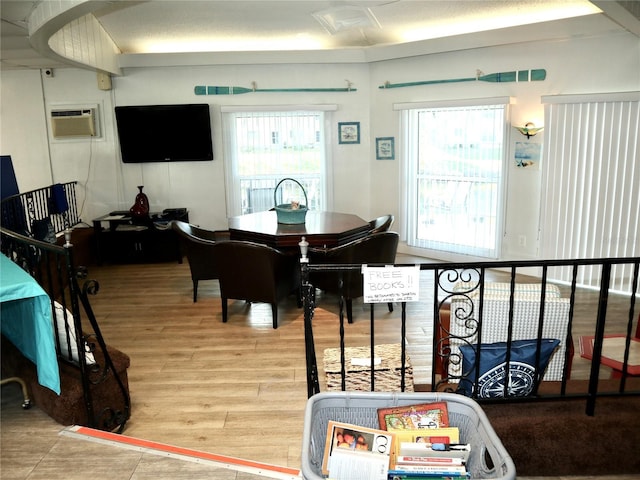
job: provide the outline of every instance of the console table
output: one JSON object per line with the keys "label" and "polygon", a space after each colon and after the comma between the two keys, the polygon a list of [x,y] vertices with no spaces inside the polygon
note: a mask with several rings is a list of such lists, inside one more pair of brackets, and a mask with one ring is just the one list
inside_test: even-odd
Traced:
{"label": "console table", "polygon": [[147,262],[177,260],[181,263],[182,259],[177,236],[170,227],[171,220],[189,221],[189,211],[185,208],[173,208],[158,212],[151,212],[147,218],[141,219],[132,217],[129,211],[114,211],[92,220],[96,246],[97,263],[101,265],[104,260],[117,263],[136,262]]}

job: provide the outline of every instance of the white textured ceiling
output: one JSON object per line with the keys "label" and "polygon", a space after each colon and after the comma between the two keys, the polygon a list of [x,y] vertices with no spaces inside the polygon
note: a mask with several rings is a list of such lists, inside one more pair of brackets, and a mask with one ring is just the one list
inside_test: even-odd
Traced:
{"label": "white textured ceiling", "polygon": [[[392,56],[403,56],[401,48],[419,45],[424,53],[474,47],[480,35],[488,36],[493,32],[505,32],[501,43],[514,43],[536,37],[540,39],[595,34],[602,31],[627,30],[640,35],[640,22],[633,10],[640,2],[628,2],[573,0],[455,0],[439,1],[435,0],[329,1],[304,0],[272,1],[268,0],[186,1],[159,0],[143,1],[125,1],[98,2],[104,7],[91,12],[118,47],[123,57],[146,58],[176,52],[286,52],[290,51],[335,52],[336,58],[345,51],[367,51],[393,48]],[[2,68],[55,68],[63,65],[60,61],[44,58],[31,48],[27,29],[30,13],[44,1],[10,1],[0,0],[2,45],[1,54]],[[585,14],[599,18],[581,25],[568,17]],[[331,33],[316,17],[329,21],[330,26],[347,27],[340,31]],[[518,37],[519,29],[527,29],[527,37]],[[578,7],[578,13],[569,13],[568,7]],[[129,59],[125,66],[132,66],[137,60]],[[593,13],[598,7],[606,13]],[[609,14],[610,7],[614,7],[614,15]],[[365,20],[371,22],[369,26],[361,24]]]}

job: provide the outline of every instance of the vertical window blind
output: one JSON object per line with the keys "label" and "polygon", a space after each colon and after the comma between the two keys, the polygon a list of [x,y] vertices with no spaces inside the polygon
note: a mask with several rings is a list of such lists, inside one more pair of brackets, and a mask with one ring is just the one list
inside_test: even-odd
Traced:
{"label": "vertical window blind", "polygon": [[[545,148],[543,166],[542,204],[540,220],[542,257],[552,259],[633,257],[640,255],[640,160],[639,156],[640,126],[639,91],[612,96],[600,96],[596,99],[583,96],[542,97],[545,104]],[[632,274],[630,265],[618,265],[612,272],[611,289],[623,292],[631,291]],[[600,274],[598,266],[580,270],[578,282],[586,286],[595,286]],[[571,273],[565,269],[555,269],[554,276],[559,280],[569,281]]]}

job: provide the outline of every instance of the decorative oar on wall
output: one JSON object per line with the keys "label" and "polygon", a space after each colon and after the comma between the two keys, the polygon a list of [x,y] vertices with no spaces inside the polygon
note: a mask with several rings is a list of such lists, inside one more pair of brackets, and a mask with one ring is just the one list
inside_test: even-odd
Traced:
{"label": "decorative oar on wall", "polygon": [[353,92],[358,90],[353,88],[351,82],[347,81],[348,86],[343,88],[284,88],[262,89],[257,88],[256,82],[252,82],[252,88],[249,88],[237,86],[195,86],[194,91],[195,95],[230,95],[243,94],[257,92]]}
{"label": "decorative oar on wall", "polygon": [[379,86],[380,89],[398,88],[423,85],[443,84],[452,83],[473,82],[477,81],[493,83],[519,82],[538,81],[543,81],[546,77],[546,70],[542,69],[536,69],[532,70],[527,70],[504,72],[495,73],[484,75],[478,69],[476,77],[436,80],[432,80],[392,84],[386,81],[384,85]]}

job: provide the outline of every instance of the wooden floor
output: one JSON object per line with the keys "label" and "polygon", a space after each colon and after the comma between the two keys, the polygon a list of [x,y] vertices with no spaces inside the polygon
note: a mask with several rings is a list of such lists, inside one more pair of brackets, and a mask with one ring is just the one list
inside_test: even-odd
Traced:
{"label": "wooden floor", "polygon": [[[92,304],[107,343],[130,355],[129,383],[132,401],[132,414],[124,435],[192,449],[299,469],[304,411],[307,399],[303,315],[294,298],[286,299],[279,307],[279,328],[273,329],[269,305],[230,302],[228,323],[222,324],[218,281],[201,282],[197,304],[193,302],[188,264],[163,263],[143,265],[110,265],[90,268],[90,277],[99,281],[100,289]],[[20,409],[17,387],[2,387],[1,479],[82,479],[211,478],[247,479],[264,477],[212,467],[75,439],[58,433],[65,428],[55,423],[35,407],[26,411]],[[314,320],[316,347],[320,362],[323,349],[338,346],[337,298],[319,295]],[[408,343],[416,381],[430,378],[430,322],[408,325]],[[400,308],[391,313],[380,304],[376,309],[376,343],[399,342]],[[347,326],[347,344],[357,346],[368,345],[369,331],[368,305],[354,302],[355,323]],[[574,374],[580,376],[589,366],[578,354],[574,362]],[[584,330],[588,330],[592,300],[585,298]],[[421,279],[421,291],[428,292],[429,278]],[[430,309],[425,301],[424,309],[423,316],[428,319]],[[413,259],[398,258],[398,262],[409,262]]]}

